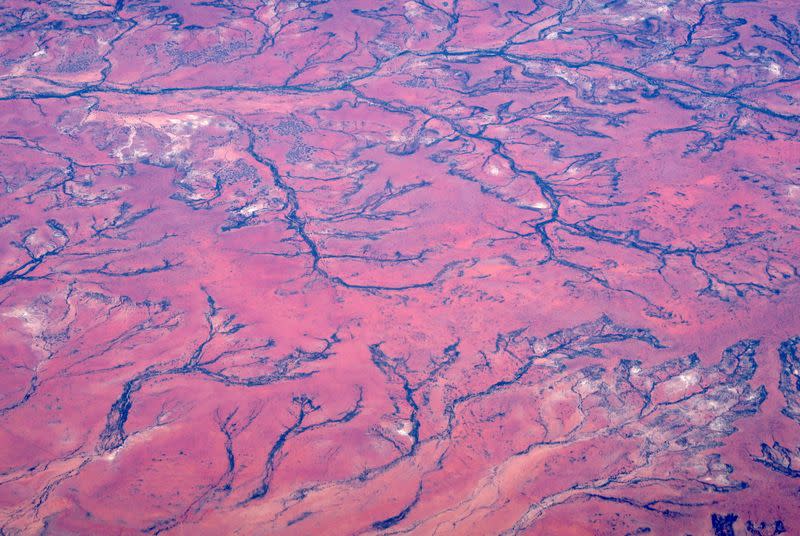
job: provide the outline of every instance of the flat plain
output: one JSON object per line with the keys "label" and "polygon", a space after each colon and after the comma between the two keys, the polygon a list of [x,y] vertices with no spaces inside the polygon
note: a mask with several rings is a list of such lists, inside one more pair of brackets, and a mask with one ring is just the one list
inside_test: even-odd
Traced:
{"label": "flat plain", "polygon": [[769,536],[800,533],[800,10],[792,0],[758,2],[681,0],[323,1],[33,1],[0,1],[0,534],[541,535],[662,535]]}

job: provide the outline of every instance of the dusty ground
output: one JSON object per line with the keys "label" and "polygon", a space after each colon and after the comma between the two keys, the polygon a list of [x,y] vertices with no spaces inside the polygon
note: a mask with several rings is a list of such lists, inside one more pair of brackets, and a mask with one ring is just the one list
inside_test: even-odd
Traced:
{"label": "dusty ground", "polygon": [[797,2],[616,1],[284,2],[93,1],[27,2],[0,2],[0,534],[343,534],[752,535],[800,534],[800,228],[800,31]]}

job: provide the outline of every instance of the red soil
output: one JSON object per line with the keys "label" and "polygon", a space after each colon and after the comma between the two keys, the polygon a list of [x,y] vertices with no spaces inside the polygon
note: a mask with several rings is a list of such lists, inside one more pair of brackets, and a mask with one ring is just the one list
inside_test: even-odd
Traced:
{"label": "red soil", "polygon": [[0,5],[0,460],[0,534],[575,534],[800,534],[800,314],[798,217],[800,213],[800,26],[793,2],[717,3],[477,2],[264,2],[11,2]]}

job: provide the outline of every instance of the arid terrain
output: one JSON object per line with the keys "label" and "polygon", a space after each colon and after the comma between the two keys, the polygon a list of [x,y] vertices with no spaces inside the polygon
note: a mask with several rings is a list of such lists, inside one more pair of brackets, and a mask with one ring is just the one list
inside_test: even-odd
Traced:
{"label": "arid terrain", "polygon": [[561,535],[800,536],[800,8],[795,0],[553,0],[443,1],[293,0],[0,0],[0,535]]}

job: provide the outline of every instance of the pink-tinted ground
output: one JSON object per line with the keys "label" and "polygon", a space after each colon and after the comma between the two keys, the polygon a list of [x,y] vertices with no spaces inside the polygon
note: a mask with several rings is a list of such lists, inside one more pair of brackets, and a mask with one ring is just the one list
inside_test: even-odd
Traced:
{"label": "pink-tinted ground", "polygon": [[800,534],[800,228],[800,29],[796,2],[504,1],[329,2],[4,1],[0,7],[0,534],[339,534],[748,535]]}

